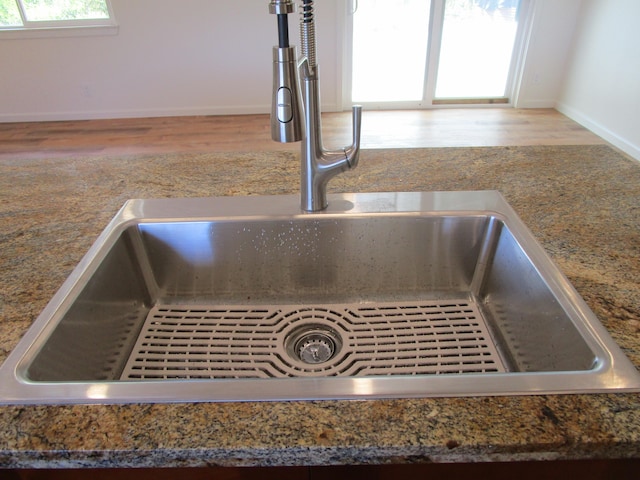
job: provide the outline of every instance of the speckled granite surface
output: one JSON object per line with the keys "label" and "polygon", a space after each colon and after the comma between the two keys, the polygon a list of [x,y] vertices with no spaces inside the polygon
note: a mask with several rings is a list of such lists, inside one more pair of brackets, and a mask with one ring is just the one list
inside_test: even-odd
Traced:
{"label": "speckled granite surface", "polygon": [[[0,406],[0,467],[295,465],[453,461],[506,461],[532,459],[640,458],[640,394],[462,398],[336,402],[39,406]],[[638,368],[640,364],[640,165],[604,146],[524,147],[364,151],[358,169],[333,180],[331,191],[500,190]],[[284,153],[168,155],[137,157],[0,161],[0,360],[4,359],[125,200],[132,198],[296,193],[298,189],[298,154]]]}

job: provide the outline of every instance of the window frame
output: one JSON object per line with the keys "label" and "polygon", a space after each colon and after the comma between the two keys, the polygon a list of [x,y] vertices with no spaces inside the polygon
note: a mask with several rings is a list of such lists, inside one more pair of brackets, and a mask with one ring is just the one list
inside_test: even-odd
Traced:
{"label": "window frame", "polygon": [[21,19],[23,25],[9,26],[0,26],[0,39],[23,38],[37,38],[63,36],[81,36],[104,35],[114,35],[118,33],[118,25],[115,19],[111,0],[104,0],[107,8],[108,18],[88,19],[54,20],[39,20],[35,21],[27,19],[21,0],[14,0],[18,9]]}

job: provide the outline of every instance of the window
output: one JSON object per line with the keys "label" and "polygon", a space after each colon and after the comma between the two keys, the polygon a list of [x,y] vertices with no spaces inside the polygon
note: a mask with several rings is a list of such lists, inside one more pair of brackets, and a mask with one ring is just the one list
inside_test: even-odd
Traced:
{"label": "window", "polygon": [[109,0],[0,0],[0,30],[20,31],[80,27],[114,26],[113,16]]}
{"label": "window", "polygon": [[428,29],[430,13],[430,0],[359,0],[353,22],[353,64],[352,89],[354,102],[417,101],[423,98],[424,76],[428,43]]}
{"label": "window", "polygon": [[507,89],[518,24],[519,0],[446,0],[445,11],[440,49],[435,97],[439,100],[450,99],[498,99],[507,97]]}
{"label": "window", "polygon": [[412,108],[434,105],[457,104],[508,103],[513,89],[514,66],[523,24],[522,13],[529,0],[353,0],[355,13],[353,15],[351,101],[379,108]]}

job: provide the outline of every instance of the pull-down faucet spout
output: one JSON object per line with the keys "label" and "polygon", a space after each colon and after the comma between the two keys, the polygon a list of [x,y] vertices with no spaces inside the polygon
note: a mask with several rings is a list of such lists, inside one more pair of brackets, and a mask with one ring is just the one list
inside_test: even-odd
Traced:
{"label": "pull-down faucet spout", "polygon": [[[294,47],[283,44],[283,39],[289,37],[283,17],[295,10],[295,6],[291,0],[272,0],[269,6],[270,12],[278,15],[278,23],[280,43],[278,47],[274,47],[274,92],[271,121],[272,137],[275,141],[286,142],[302,141],[301,152],[301,208],[306,211],[318,211],[327,208],[327,185],[330,179],[342,172],[355,167],[359,161],[361,122],[361,106],[353,106],[353,144],[340,150],[330,151],[324,149],[322,139],[319,79],[315,47],[315,24],[313,14],[313,0],[303,0],[301,22],[301,37],[303,58],[299,64],[299,72],[293,67],[295,55]],[[298,100],[302,89],[302,103]],[[301,118],[304,118],[304,124],[300,126]]]}
{"label": "pull-down faucet spout", "polygon": [[324,149],[322,138],[321,116],[318,71],[317,65],[312,73],[305,58],[301,64],[305,126],[306,134],[302,144],[301,159],[301,206],[304,211],[318,211],[327,207],[326,191],[329,180],[333,177],[356,166],[359,161],[361,120],[361,106],[353,106],[353,142],[351,146],[335,151],[329,151]]}

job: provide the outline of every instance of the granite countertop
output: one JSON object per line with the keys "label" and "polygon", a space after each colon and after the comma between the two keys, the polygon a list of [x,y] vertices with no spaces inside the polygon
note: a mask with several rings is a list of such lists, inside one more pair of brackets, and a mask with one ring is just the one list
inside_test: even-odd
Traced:
{"label": "granite countertop", "polygon": [[[640,393],[612,394],[412,399],[357,401],[42,406],[0,406],[0,468],[33,467],[316,465],[427,462],[493,461],[640,457]],[[364,151],[358,168],[331,181],[331,191],[500,190],[636,366],[640,368],[640,165],[604,145],[594,146],[469,148]],[[143,198],[295,193],[298,189],[298,161],[296,152],[230,154],[226,153],[61,159],[0,160],[0,362],[4,359],[126,199]]]}

